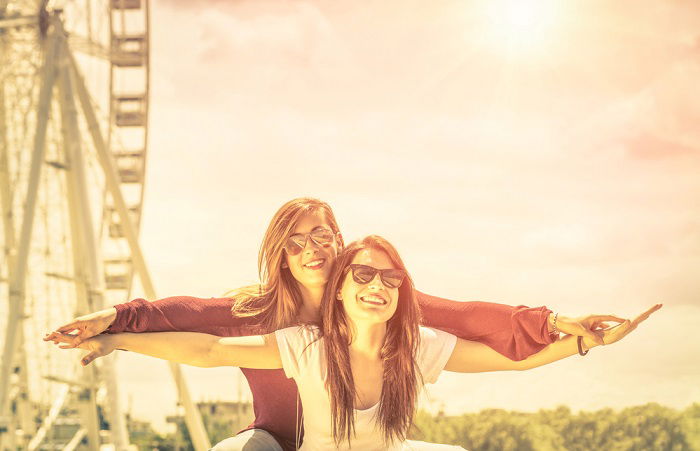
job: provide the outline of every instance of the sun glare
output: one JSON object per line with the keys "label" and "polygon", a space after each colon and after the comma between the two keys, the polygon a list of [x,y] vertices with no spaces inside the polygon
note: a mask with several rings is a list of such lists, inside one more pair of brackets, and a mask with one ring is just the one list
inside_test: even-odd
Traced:
{"label": "sun glare", "polygon": [[499,52],[503,52],[513,57],[522,57],[545,51],[549,44],[555,37],[554,29],[559,15],[558,2],[551,0],[492,0],[485,5],[483,28],[485,43]]}

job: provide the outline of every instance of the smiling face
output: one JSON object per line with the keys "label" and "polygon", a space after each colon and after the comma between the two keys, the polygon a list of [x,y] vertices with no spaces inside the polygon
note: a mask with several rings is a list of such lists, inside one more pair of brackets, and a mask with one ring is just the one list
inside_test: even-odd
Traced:
{"label": "smiling face", "polygon": [[[385,323],[391,319],[397,309],[399,298],[399,289],[386,286],[382,281],[379,271],[368,283],[359,283],[354,280],[352,270],[348,270],[342,281],[341,288],[337,294],[338,298],[342,300],[346,315],[355,322],[360,321],[375,323]],[[366,248],[359,251],[352,260],[352,264],[366,265],[379,270],[386,269],[397,269],[386,252],[373,248]]]}
{"label": "smiling face", "polygon": [[[295,235],[302,235],[300,242],[305,243],[299,253],[293,255],[285,250],[285,261],[294,278],[301,284],[308,288],[325,286],[328,280],[338,252],[338,237],[332,232],[332,228],[321,211],[305,215],[300,218],[290,236]],[[307,234],[324,230],[329,231],[333,236],[328,244],[318,244],[311,238]]]}

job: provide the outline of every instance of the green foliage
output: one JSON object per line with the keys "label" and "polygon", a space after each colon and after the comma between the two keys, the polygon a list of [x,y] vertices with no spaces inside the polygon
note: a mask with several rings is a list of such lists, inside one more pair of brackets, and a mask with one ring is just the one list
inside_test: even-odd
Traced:
{"label": "green foliage", "polygon": [[[700,450],[700,404],[696,403],[681,412],[652,402],[646,405],[627,408],[617,412],[609,408],[591,412],[584,411],[574,414],[564,405],[551,410],[541,410],[535,413],[512,412],[499,409],[488,409],[475,414],[467,414],[459,416],[431,415],[423,411],[417,413],[409,438],[428,442],[460,445],[471,451],[589,451],[593,450],[628,451],[646,450],[663,451],[681,451]],[[131,434],[131,442],[141,450],[193,450],[186,427],[181,423],[175,433],[163,437],[148,427]],[[212,444],[234,434],[226,424],[208,420],[205,415],[205,422]]]}
{"label": "green foliage", "polygon": [[162,435],[156,432],[149,426],[148,427],[135,431],[130,431],[130,442],[140,450],[144,451],[148,450],[163,451],[186,450],[190,444],[185,442],[179,431],[174,434]]}
{"label": "green foliage", "polygon": [[685,435],[691,450],[700,450],[700,404],[695,403],[682,412],[681,418],[681,423],[683,432]]}
{"label": "green foliage", "polygon": [[627,408],[617,412],[611,409],[573,414],[568,407],[562,406],[552,410],[541,410],[535,413],[510,412],[497,409],[484,410],[478,413],[451,417],[441,414],[431,416],[425,412],[418,412],[409,438],[437,443],[457,444],[472,451],[511,450],[534,451],[550,451],[567,450],[578,451],[601,450],[622,451],[645,450],[675,451],[700,450],[700,405],[696,404],[681,412],[653,403]]}

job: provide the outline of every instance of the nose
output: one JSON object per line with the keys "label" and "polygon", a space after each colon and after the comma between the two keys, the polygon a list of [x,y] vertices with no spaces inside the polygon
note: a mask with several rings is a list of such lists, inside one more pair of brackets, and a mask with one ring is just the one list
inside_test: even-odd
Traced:
{"label": "nose", "polygon": [[368,289],[373,289],[379,291],[379,290],[383,290],[384,288],[383,282],[381,281],[381,277],[379,272],[377,272],[373,278],[368,284]]}
{"label": "nose", "polygon": [[306,254],[314,253],[315,251],[319,249],[319,246],[312,240],[310,236],[307,236],[303,251]]}

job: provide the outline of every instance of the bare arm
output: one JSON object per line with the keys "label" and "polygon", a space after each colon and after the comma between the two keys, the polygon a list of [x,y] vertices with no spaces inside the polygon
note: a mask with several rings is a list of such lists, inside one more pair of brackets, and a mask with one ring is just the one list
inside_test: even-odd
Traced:
{"label": "bare arm", "polygon": [[261,369],[270,369],[283,368],[276,339],[274,334],[239,337],[221,337],[205,334],[189,332],[164,332],[162,333],[129,333],[102,335],[83,341],[78,347],[91,351],[81,361],[84,366],[97,358],[110,353],[115,349],[127,350],[175,362],[201,367],[234,366]]}
{"label": "bare arm", "polygon": [[[577,336],[568,336],[547,346],[542,350],[522,360],[517,361],[511,360],[481,343],[469,341],[458,338],[452,354],[445,367],[445,371],[460,372],[483,372],[517,370],[526,370],[547,364],[577,354]],[[585,350],[593,346],[584,339]]]}
{"label": "bare arm", "polygon": [[[456,372],[477,372],[519,370],[525,370],[545,365],[578,353],[577,336],[568,336],[563,339],[549,345],[542,350],[523,360],[517,361],[510,360],[487,346],[480,343],[458,339],[450,358],[445,366],[445,370]],[[662,306],[660,304],[651,308],[639,316],[633,321],[628,320],[614,327],[600,331],[605,344],[611,344],[621,339],[633,330],[653,313]],[[583,337],[583,348],[587,349],[600,345],[595,341]]]}

